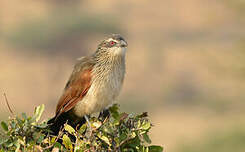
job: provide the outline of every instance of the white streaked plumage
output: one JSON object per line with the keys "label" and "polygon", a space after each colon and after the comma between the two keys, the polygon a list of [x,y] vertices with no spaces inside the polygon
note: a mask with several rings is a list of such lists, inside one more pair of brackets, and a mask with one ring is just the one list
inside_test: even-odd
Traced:
{"label": "white streaked plumage", "polygon": [[100,58],[101,59],[98,65],[96,63],[92,71],[92,84],[87,93],[82,100],[77,103],[73,110],[76,115],[80,117],[89,114],[96,112],[98,112],[102,110],[114,102],[117,96],[118,96],[121,89],[124,77],[125,71],[125,56],[126,48],[124,47],[112,47],[114,48],[110,48],[109,53]]}

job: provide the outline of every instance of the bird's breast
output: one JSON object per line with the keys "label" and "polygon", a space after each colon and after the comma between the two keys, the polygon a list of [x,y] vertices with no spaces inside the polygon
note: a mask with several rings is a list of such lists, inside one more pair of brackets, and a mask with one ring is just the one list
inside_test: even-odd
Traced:
{"label": "bird's breast", "polygon": [[108,106],[113,103],[113,102],[119,94],[121,89],[124,77],[125,71],[125,67],[111,67],[108,69],[99,67],[101,68],[96,69],[96,66],[92,73],[92,78],[91,85],[87,93],[82,100],[78,102],[76,106],[74,107],[74,111],[77,116],[81,117],[87,114],[92,114],[90,113],[98,112],[102,110]]}

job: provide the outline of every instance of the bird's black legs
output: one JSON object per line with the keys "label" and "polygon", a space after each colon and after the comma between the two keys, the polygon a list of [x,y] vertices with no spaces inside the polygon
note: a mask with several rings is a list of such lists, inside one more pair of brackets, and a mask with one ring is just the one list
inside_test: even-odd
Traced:
{"label": "bird's black legs", "polygon": [[100,112],[99,117],[99,121],[100,119],[103,123],[104,121],[104,120],[110,116],[110,112],[109,109],[104,109],[104,110]]}

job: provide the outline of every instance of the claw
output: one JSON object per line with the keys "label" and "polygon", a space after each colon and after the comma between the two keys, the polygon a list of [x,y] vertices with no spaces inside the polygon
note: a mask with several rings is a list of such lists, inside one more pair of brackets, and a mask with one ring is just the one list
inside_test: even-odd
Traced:
{"label": "claw", "polygon": [[88,124],[90,134],[89,132],[89,136],[93,135],[92,134],[92,128],[91,124],[87,115],[84,116],[84,117],[86,120]]}

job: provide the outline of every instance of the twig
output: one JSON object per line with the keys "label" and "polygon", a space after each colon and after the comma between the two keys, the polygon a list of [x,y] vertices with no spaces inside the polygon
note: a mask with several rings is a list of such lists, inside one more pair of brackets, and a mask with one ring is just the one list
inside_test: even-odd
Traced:
{"label": "twig", "polygon": [[64,133],[63,130],[64,132],[65,127],[64,127],[59,131],[58,135],[55,140],[54,143],[42,149],[44,150],[48,149],[54,146],[55,144],[61,137]]}
{"label": "twig", "polygon": [[5,99],[5,101],[11,114],[14,116],[14,114],[11,108],[10,107],[6,94],[5,92],[3,95]]}
{"label": "twig", "polygon": [[134,139],[136,137],[128,137],[127,135],[127,139],[126,139],[119,144],[120,145],[115,148],[119,148],[124,144],[130,140]]}

